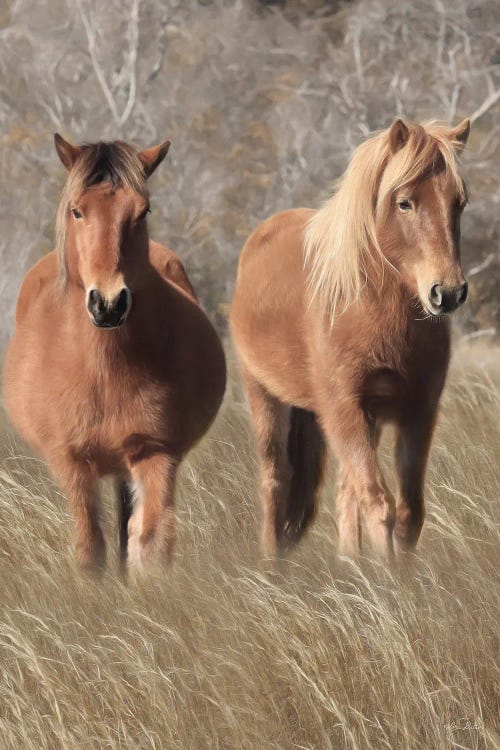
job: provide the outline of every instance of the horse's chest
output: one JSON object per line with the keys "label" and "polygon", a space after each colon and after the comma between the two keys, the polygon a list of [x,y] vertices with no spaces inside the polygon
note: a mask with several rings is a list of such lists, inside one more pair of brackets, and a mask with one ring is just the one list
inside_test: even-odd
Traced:
{"label": "horse's chest", "polygon": [[422,326],[409,334],[404,346],[389,346],[381,357],[367,368],[362,387],[362,399],[365,409],[378,417],[387,420],[396,420],[404,413],[410,412],[416,408],[423,408],[430,402],[435,402],[439,397],[447,370],[449,355],[449,332],[444,326],[438,331],[428,330]]}
{"label": "horse's chest", "polygon": [[119,450],[131,435],[143,435],[145,439],[161,439],[166,437],[169,427],[166,417],[172,397],[168,387],[149,382],[134,381],[129,378],[125,381],[115,377],[89,382],[79,398],[74,398],[70,411],[72,415],[70,421],[74,439],[82,444],[97,445],[110,450]]}
{"label": "horse's chest", "polygon": [[408,398],[409,393],[408,380],[398,372],[389,368],[382,368],[368,373],[364,379],[361,396],[362,405],[365,411],[378,418],[389,420],[395,419],[402,409]]}

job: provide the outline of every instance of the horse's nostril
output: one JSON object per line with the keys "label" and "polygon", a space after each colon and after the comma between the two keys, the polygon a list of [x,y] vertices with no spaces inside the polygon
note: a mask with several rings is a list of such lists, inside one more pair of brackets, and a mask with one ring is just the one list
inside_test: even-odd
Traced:
{"label": "horse's nostril", "polygon": [[443,286],[435,283],[431,288],[429,294],[429,300],[432,306],[433,311],[437,314],[449,313],[455,310],[467,300],[468,286],[465,282],[457,286]]}
{"label": "horse's nostril", "polygon": [[465,282],[458,288],[457,301],[458,305],[462,305],[467,299],[468,293],[468,284],[469,283]]}
{"label": "horse's nostril", "polygon": [[89,291],[88,300],[89,304],[96,304],[98,303],[101,298],[102,300],[100,293],[95,289],[93,289]]}
{"label": "horse's nostril", "polygon": [[88,297],[87,306],[90,312],[94,314],[102,314],[105,310],[106,307],[104,299],[98,290],[94,289],[89,291]]}
{"label": "horse's nostril", "polygon": [[443,299],[443,293],[442,286],[438,284],[434,284],[431,288],[429,294],[429,299],[432,304],[436,307],[441,307]]}
{"label": "horse's nostril", "polygon": [[127,311],[129,303],[129,290],[124,287],[119,294],[114,303],[113,308],[114,312],[120,315],[124,314]]}

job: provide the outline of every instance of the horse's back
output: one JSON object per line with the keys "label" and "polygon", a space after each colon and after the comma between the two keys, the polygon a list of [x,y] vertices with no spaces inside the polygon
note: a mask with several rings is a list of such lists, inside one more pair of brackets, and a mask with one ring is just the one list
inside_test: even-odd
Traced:
{"label": "horse's back", "polygon": [[150,241],[150,261],[155,268],[165,281],[174,284],[186,294],[195,302],[198,302],[197,296],[190,282],[180,258],[170,249],[154,241]]}
{"label": "horse's back", "polygon": [[306,304],[306,274],[304,268],[303,239],[307,222],[314,212],[310,209],[300,208],[276,214],[260,224],[245,243],[240,259],[236,286],[231,308],[231,322],[232,332],[244,367],[272,393],[283,400],[306,407],[310,405],[310,389],[308,385],[308,357],[305,308]]}
{"label": "horse's back", "polygon": [[52,251],[39,260],[26,274],[21,285],[16,308],[14,333],[5,355],[3,373],[5,402],[11,419],[22,436],[32,443],[38,443],[31,424],[34,416],[34,410],[38,409],[34,383],[38,382],[39,389],[43,378],[42,364],[50,355],[50,349],[53,338],[53,316],[55,312],[55,295],[58,273],[58,266],[56,252]]}
{"label": "horse's back", "polygon": [[[303,239],[306,223],[314,213],[313,209],[299,208],[281,212],[270,217],[262,222],[249,237],[244,246],[240,256],[237,281],[237,289],[252,274],[254,270],[258,272],[262,264],[265,264],[269,274],[277,274],[282,279],[285,272],[287,276],[300,276],[297,272],[303,267]],[[286,260],[286,269],[281,265]]]}
{"label": "horse's back", "polygon": [[[197,403],[197,410],[193,411],[193,416],[200,422],[203,413],[207,413],[206,426],[211,422],[217,411],[224,395],[226,380],[226,368],[224,352],[220,339],[208,317],[199,304],[196,294],[180,259],[171,249],[150,240],[150,261],[162,279],[169,286],[159,289],[158,308],[163,314],[151,328],[157,341],[161,340],[162,329],[166,331],[165,346],[158,350],[158,356],[166,365],[170,374],[174,369],[178,374],[178,381],[175,386],[180,404],[185,404],[183,420],[188,420],[188,406]],[[166,302],[163,308],[161,298]],[[171,368],[174,361],[175,368]]]}
{"label": "horse's back", "polygon": [[51,251],[34,264],[24,277],[20,290],[16,307],[15,322],[16,326],[23,323],[28,315],[32,313],[33,309],[52,302],[53,294],[57,282],[58,270],[58,263],[55,251]]}

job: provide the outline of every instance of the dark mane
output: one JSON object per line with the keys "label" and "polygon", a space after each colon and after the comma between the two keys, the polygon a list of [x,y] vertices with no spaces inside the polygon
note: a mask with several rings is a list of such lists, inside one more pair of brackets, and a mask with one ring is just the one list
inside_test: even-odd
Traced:
{"label": "dark mane", "polygon": [[145,175],[143,166],[134,149],[123,141],[100,142],[93,144],[82,144],[81,153],[74,170],[80,172],[80,178],[85,188],[103,182],[109,182],[114,189],[124,186],[128,186],[139,192],[144,191]]}

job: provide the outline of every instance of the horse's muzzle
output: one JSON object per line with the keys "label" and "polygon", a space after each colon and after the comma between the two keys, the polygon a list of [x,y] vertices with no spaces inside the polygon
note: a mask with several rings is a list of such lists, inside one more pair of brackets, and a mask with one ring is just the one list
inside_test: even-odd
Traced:
{"label": "horse's muzzle", "polygon": [[468,293],[468,285],[465,281],[463,284],[452,287],[446,287],[436,283],[432,285],[428,296],[430,311],[435,315],[440,315],[452,312],[466,301]]}
{"label": "horse's muzzle", "polygon": [[90,289],[87,296],[87,308],[92,322],[96,327],[103,328],[116,328],[121,326],[126,321],[131,305],[131,295],[130,291],[127,287],[123,287],[119,293],[113,300],[109,301],[104,298],[97,289]]}

